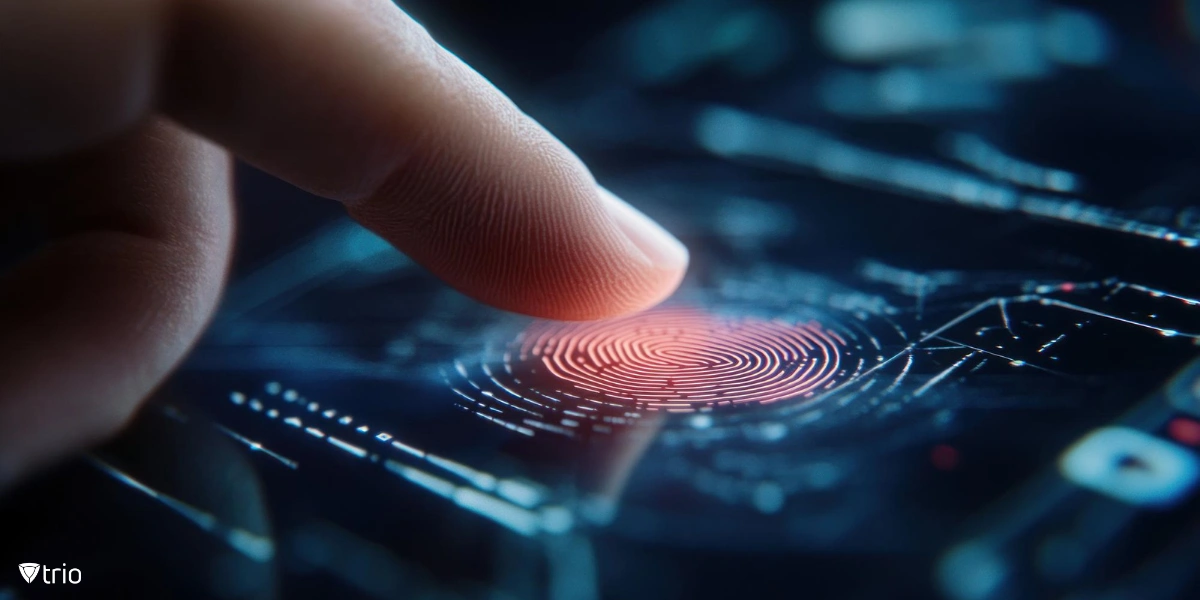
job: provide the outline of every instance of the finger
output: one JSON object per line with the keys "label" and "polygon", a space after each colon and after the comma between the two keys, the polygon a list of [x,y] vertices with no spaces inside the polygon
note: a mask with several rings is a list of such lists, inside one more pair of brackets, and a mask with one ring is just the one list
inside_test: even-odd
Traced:
{"label": "finger", "polygon": [[[6,114],[27,114],[30,99],[69,88],[82,98],[104,97],[94,103],[61,101],[38,110],[59,112],[33,121],[61,144],[87,142],[58,129],[56,123],[88,122],[83,132],[116,131],[157,107],[261,167],[310,191],[343,201],[355,217],[466,294],[510,310],[557,318],[594,318],[639,309],[659,301],[676,287],[687,264],[687,252],[680,243],[632,207],[599,190],[579,159],[471,69],[434,42],[422,28],[387,0],[112,0],[76,13],[62,4],[96,4],[88,0],[60,0],[54,3],[24,3],[0,23],[0,85],[37,83]],[[65,35],[78,36],[50,64],[56,71],[30,73],[4,54],[29,56],[28,44],[51,45]],[[7,126],[4,150],[24,149]],[[97,11],[107,11],[102,19],[77,23]],[[154,50],[153,59],[141,59],[138,48]],[[35,31],[6,39],[11,30]],[[107,87],[96,75],[123,87]]]}
{"label": "finger", "polygon": [[12,477],[116,430],[190,347],[216,305],[231,241],[230,160],[224,151],[173,126],[151,123],[97,149],[44,166],[0,173],[7,193],[47,203],[53,208],[52,239],[37,253],[0,277],[0,447],[0,480]]}

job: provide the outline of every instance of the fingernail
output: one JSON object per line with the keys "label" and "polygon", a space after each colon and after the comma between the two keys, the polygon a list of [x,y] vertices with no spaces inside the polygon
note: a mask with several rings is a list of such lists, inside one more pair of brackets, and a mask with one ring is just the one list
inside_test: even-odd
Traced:
{"label": "fingernail", "polygon": [[650,261],[657,268],[673,270],[683,269],[687,266],[689,258],[688,250],[679,240],[646,215],[601,186],[599,193],[610,213],[624,234]]}

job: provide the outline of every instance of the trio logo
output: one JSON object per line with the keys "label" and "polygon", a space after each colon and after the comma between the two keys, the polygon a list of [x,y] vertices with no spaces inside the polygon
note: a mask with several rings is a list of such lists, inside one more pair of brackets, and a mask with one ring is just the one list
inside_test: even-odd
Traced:
{"label": "trio logo", "polygon": [[38,563],[20,563],[18,566],[21,575],[27,583],[31,583],[37,578],[40,571],[42,582],[48,584],[55,584],[64,583],[77,584],[82,581],[82,574],[80,569],[76,568],[66,569],[67,565],[64,563],[61,568],[54,568],[44,567]]}

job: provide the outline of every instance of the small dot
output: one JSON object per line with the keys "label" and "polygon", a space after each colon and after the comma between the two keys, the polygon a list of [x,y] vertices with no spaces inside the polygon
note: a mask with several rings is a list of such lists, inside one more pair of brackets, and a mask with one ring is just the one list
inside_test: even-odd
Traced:
{"label": "small dot", "polygon": [[931,449],[930,459],[934,467],[940,470],[945,471],[954,470],[959,465],[960,459],[960,455],[958,450],[950,445],[940,444]]}

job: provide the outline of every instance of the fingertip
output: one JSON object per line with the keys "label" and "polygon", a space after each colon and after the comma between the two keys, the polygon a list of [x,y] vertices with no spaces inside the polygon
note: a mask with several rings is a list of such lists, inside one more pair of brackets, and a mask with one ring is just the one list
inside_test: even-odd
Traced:
{"label": "fingertip", "polygon": [[625,236],[643,255],[655,269],[682,276],[689,262],[689,253],[685,245],[655,221],[607,189],[599,186],[598,192],[603,204],[616,225]]}
{"label": "fingertip", "polygon": [[690,254],[686,246],[676,237],[654,220],[604,187],[597,188],[602,203],[616,227],[643,258],[640,277],[644,282],[640,287],[640,293],[631,296],[628,303],[609,305],[594,318],[612,317],[647,309],[659,304],[673,294],[683,280],[690,260]]}
{"label": "fingertip", "polygon": [[526,280],[509,279],[493,282],[487,286],[471,286],[469,294],[484,302],[510,311],[541,318],[569,321],[587,321],[615,317],[648,309],[664,301],[674,293],[684,278],[689,262],[689,253],[685,245],[654,220],[606,188],[594,186],[595,195],[586,201],[576,197],[561,199],[575,208],[565,212],[573,217],[566,221],[553,221],[554,229],[540,219],[526,223],[528,238],[543,240],[523,251],[505,253],[510,262],[503,271],[537,272],[539,276]]}
{"label": "fingertip", "polygon": [[[405,182],[349,209],[351,215],[460,292],[483,303],[512,312],[547,319],[581,321],[612,317],[650,308],[668,298],[682,282],[688,263],[688,251],[675,237],[638,210],[588,179],[574,186],[522,186],[492,195],[478,193],[446,194],[447,186],[411,186]],[[454,210],[441,210],[431,219],[429,203],[440,206],[454,204]]]}

